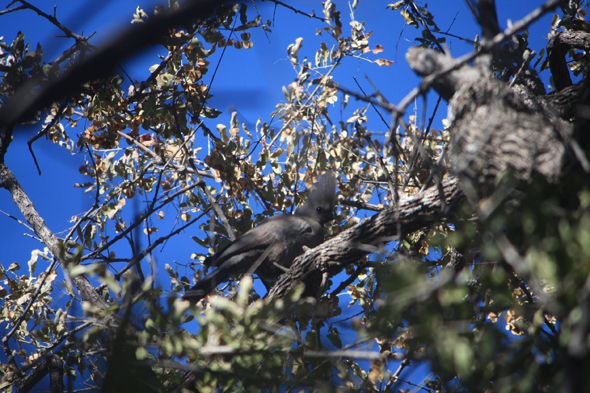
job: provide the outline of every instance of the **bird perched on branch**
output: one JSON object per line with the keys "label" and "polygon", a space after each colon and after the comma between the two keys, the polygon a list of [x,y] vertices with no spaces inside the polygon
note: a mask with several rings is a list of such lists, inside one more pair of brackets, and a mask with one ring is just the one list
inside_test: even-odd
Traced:
{"label": "bird perched on branch", "polygon": [[265,283],[274,282],[290,267],[294,259],[304,252],[306,248],[314,248],[324,241],[323,225],[336,218],[334,209],[335,199],[335,178],[333,173],[328,172],[321,175],[313,185],[305,203],[292,214],[281,214],[273,216],[258,226],[252,229],[220,251],[214,255],[205,259],[204,265],[218,268],[198,282],[194,287],[187,291],[183,298],[195,302],[205,297],[218,285],[233,276],[244,273],[249,274],[256,273]]}

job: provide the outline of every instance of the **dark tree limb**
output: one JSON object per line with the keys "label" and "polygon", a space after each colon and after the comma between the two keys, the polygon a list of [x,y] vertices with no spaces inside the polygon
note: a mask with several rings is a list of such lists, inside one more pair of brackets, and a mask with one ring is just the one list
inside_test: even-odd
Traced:
{"label": "dark tree limb", "polygon": [[497,16],[496,8],[494,0],[477,0],[477,23],[481,26],[482,30],[482,38],[486,40],[492,40],[495,36],[501,32],[498,21]]}
{"label": "dark tree limb", "polygon": [[565,31],[557,34],[551,38],[547,46],[548,50],[549,65],[553,78],[553,82],[556,89],[560,91],[572,85],[572,82],[569,69],[567,65],[566,58],[567,52],[572,49],[586,50],[590,49],[590,35],[583,31]]}
{"label": "dark tree limb", "polygon": [[63,377],[64,373],[64,365],[62,360],[59,355],[55,354],[46,358],[21,382],[16,385],[19,393],[27,393],[33,390],[40,381],[49,373],[50,377],[50,393],[62,393],[64,389]]}
{"label": "dark tree limb", "polygon": [[48,366],[50,377],[50,393],[64,393],[64,384],[63,380],[64,372],[64,363],[62,359],[57,355],[53,355],[50,359]]}
{"label": "dark tree limb", "polygon": [[[126,58],[155,43],[165,35],[168,29],[189,22],[196,17],[204,18],[213,13],[216,8],[224,2],[219,0],[199,0],[187,2],[182,6],[170,12],[152,16],[148,22],[136,25],[118,36],[111,42],[90,55],[70,70],[55,80],[49,81],[42,81],[43,75],[34,76],[24,83],[12,96],[8,98],[0,109],[0,128],[19,123],[55,102],[78,91],[84,83],[109,76],[116,65]],[[32,88],[39,85],[43,86],[39,94],[30,95]]]}

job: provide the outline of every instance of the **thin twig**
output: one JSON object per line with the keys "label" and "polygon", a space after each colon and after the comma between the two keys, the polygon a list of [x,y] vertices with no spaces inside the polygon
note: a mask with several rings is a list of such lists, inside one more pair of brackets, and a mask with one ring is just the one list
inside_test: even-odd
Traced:
{"label": "thin twig", "polygon": [[2,213],[9,217],[10,218],[16,221],[20,224],[24,226],[29,230],[34,233],[34,232],[33,228],[26,223],[13,216],[8,213],[1,210],[0,209],[0,213]]}
{"label": "thin twig", "polygon": [[100,180],[98,174],[98,169],[96,165],[96,163],[88,145],[89,144],[85,144],[85,146],[88,152],[90,160],[92,161],[92,164],[94,168],[94,172],[96,185],[96,191],[93,206],[98,206],[98,204],[100,193]]}
{"label": "thin twig", "polygon": [[363,272],[366,267],[365,263],[361,263],[353,273],[347,279],[340,283],[340,285],[331,293],[331,297],[339,294],[353,282],[357,279],[359,275]]}
{"label": "thin twig", "polygon": [[[119,281],[123,274],[148,255],[153,251],[153,249],[167,240],[171,237],[179,233],[193,224],[203,217],[207,212],[207,210],[200,215],[174,231],[167,235],[159,238],[140,253],[134,256],[125,267],[115,274],[114,278]],[[108,285],[106,284],[101,284],[97,289],[98,293],[99,292]]]}
{"label": "thin twig", "polygon": [[18,11],[23,9],[27,9],[27,7],[23,6],[18,6],[13,8],[1,11],[0,12],[0,16],[13,12]]}
{"label": "thin twig", "polygon": [[404,358],[400,363],[399,367],[398,368],[391,377],[384,391],[387,392],[392,392],[393,385],[398,381],[402,371],[408,366],[410,365],[410,361],[408,358]]}
{"label": "thin twig", "polygon": [[334,85],[329,78],[331,74],[340,63],[341,58],[338,58],[332,65],[329,71],[316,82],[318,86],[314,90],[309,96],[308,98],[292,116],[288,119],[277,133],[271,142],[268,146],[272,146],[284,131],[289,127],[291,123],[299,117],[301,111],[306,108],[309,103],[315,96],[318,90],[323,86],[322,81],[324,81],[326,86],[332,87]]}
{"label": "thin twig", "polygon": [[34,11],[39,15],[45,18],[65,33],[68,37],[73,38],[78,42],[87,42],[87,38],[74,33],[58,21],[55,17],[45,13],[38,8],[34,6],[26,1],[22,0],[17,0],[25,7]]}
{"label": "thin twig", "polygon": [[29,150],[34,160],[35,165],[38,171],[38,174],[41,175],[41,171],[37,160],[32,148],[32,144],[37,140],[43,136],[47,135],[50,129],[56,124],[58,120],[65,110],[68,102],[67,98],[63,100],[63,101],[58,110],[56,114],[48,124],[44,128],[44,129],[34,136],[29,139],[28,144]]}
{"label": "thin twig", "polygon": [[423,145],[402,118],[398,118],[398,122],[402,127],[408,136],[409,134],[415,146],[417,147],[423,161],[431,170],[433,174],[437,187],[441,196],[441,210],[446,212],[447,208],[446,201],[444,197],[444,192],[442,186],[442,177],[439,168],[433,164],[432,160],[426,151]]}
{"label": "thin twig", "polygon": [[[184,143],[179,149],[183,149],[186,157],[188,157],[189,166],[193,169],[194,173],[197,178],[197,182],[195,184],[199,186],[204,192],[211,206],[215,212],[217,216],[224,226],[231,240],[233,241],[237,238],[230,225],[229,221],[217,203],[217,200],[213,196],[207,186],[206,182],[202,178],[199,173],[190,152]],[[175,123],[176,128],[179,135],[182,135],[182,132],[180,124],[177,113],[177,111],[174,111]]]}
{"label": "thin twig", "polygon": [[[185,172],[193,173],[194,169],[188,166],[179,165],[172,163],[172,159],[164,162],[160,156],[159,156],[149,148],[139,141],[124,133],[118,130],[117,129],[117,134],[125,138],[131,143],[135,144],[139,149],[143,151],[149,155],[155,160],[156,164],[170,167],[179,172]],[[198,170],[199,176],[210,178],[214,178],[215,176],[205,171]]]}
{"label": "thin twig", "polygon": [[129,228],[126,229],[115,237],[110,241],[89,254],[82,257],[80,261],[91,259],[96,255],[107,249],[129,233],[132,230],[139,225],[148,217],[155,211],[160,209],[167,204],[171,202],[178,196],[198,186],[199,186],[198,182],[187,186],[168,196],[157,206],[151,209],[149,209],[140,216],[138,218],[135,222],[131,224]]}
{"label": "thin twig", "polygon": [[10,363],[16,370],[20,371],[20,370],[13,357],[12,352],[9,347],[8,342],[19,328],[27,316],[33,304],[39,295],[47,278],[50,273],[55,267],[58,261],[57,258],[54,257],[52,262],[46,270],[44,275],[41,279],[39,285],[34,293],[27,303],[21,315],[18,319],[14,324],[11,330],[3,337],[2,341],[5,352],[8,357]]}
{"label": "thin twig", "polygon": [[[45,358],[55,355],[55,349],[63,342],[69,338],[74,337],[75,334],[84,329],[95,324],[95,321],[88,321],[79,326],[75,328],[70,330],[62,335],[58,336],[59,337],[52,345],[47,348],[45,353],[42,355],[44,359]],[[25,372],[32,368],[36,366],[35,361],[21,368],[23,372]],[[66,349],[62,347],[60,350]]]}
{"label": "thin twig", "polygon": [[147,79],[140,84],[140,88],[136,90],[130,95],[127,97],[129,103],[133,102],[139,98],[143,93],[143,92],[147,87],[149,83],[155,79],[164,68],[171,59],[172,59],[175,52],[171,50],[168,55],[161,62],[158,66],[150,75]]}
{"label": "thin twig", "polygon": [[314,12],[312,10],[312,14],[309,14],[299,10],[293,7],[278,0],[267,0],[279,5],[280,5],[291,10],[296,13],[299,14],[306,16],[313,19],[314,18],[319,20],[325,23],[325,19],[320,17],[316,16]]}
{"label": "thin twig", "polygon": [[[369,102],[369,103],[378,115],[386,127],[389,128],[389,125],[385,120],[383,116],[379,111],[376,106],[373,102]],[[404,151],[398,141],[395,138],[395,142],[404,159],[404,162],[408,162],[407,158]],[[367,95],[355,77],[353,77],[353,79],[363,95],[367,98]]]}

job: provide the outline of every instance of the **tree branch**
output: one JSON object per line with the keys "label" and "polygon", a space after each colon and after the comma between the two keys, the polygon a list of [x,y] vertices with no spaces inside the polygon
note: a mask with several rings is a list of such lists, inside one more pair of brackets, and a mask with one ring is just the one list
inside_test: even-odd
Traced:
{"label": "tree branch", "polygon": [[390,207],[352,227],[317,247],[308,251],[296,259],[287,273],[283,274],[267,296],[271,299],[283,297],[298,284],[303,283],[306,287],[303,295],[316,296],[314,289],[318,287],[323,271],[333,276],[348,265],[356,263],[364,256],[381,248],[388,242],[398,238],[400,233],[410,233],[433,224],[445,217],[442,206],[456,207],[463,201],[464,197],[458,186],[458,178],[450,177],[442,181],[442,188],[445,201],[440,200],[438,187],[434,186],[410,198],[400,200],[399,207]]}
{"label": "tree branch", "polygon": [[[29,223],[37,235],[61,265],[65,275],[74,283],[83,299],[87,301],[100,310],[105,311],[108,307],[108,303],[97,293],[92,285],[86,277],[80,275],[72,277],[68,275],[69,269],[69,261],[65,259],[66,252],[60,240],[47,226],[45,222],[35,208],[33,203],[29,198],[20,185],[12,172],[2,161],[0,164],[0,179],[2,179],[2,186],[11,193],[13,201],[18,207],[28,223]],[[107,325],[111,321],[106,321]]]}

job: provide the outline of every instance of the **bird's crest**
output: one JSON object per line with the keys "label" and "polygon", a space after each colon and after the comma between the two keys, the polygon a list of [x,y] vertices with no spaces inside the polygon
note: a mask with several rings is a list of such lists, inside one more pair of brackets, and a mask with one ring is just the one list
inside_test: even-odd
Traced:
{"label": "bird's crest", "polygon": [[332,172],[326,172],[318,177],[316,182],[312,186],[306,201],[301,207],[296,210],[295,214],[297,215],[310,217],[315,219],[323,225],[325,223],[334,219],[335,191],[336,186],[335,177]]}
{"label": "bird's crest", "polygon": [[327,205],[333,207],[335,203],[335,186],[336,188],[335,177],[333,172],[325,172],[317,178],[316,182],[312,186],[308,196],[307,201],[315,205]]}

